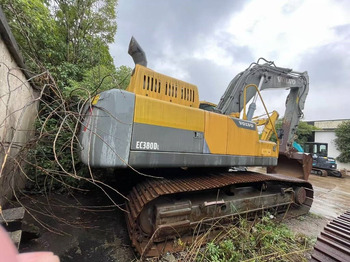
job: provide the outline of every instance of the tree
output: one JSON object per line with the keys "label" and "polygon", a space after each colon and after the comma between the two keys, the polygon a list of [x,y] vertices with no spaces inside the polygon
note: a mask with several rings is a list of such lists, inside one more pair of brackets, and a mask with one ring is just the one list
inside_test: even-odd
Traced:
{"label": "tree", "polygon": [[[108,44],[113,42],[117,27],[115,9],[117,0],[0,0],[1,5],[4,11],[12,31],[23,54],[27,67],[34,73],[50,72],[44,76],[40,75],[36,86],[41,87],[46,86],[39,105],[39,116],[36,123],[37,139],[34,147],[30,149],[28,154],[33,170],[30,174],[34,175],[33,179],[41,185],[50,185],[54,182],[61,182],[65,184],[76,185],[69,180],[73,179],[77,183],[76,174],[81,170],[82,176],[89,173],[82,170],[82,165],[77,155],[79,149],[76,133],[81,123],[80,115],[83,101],[87,101],[86,97],[91,94],[112,88],[126,88],[130,79],[131,69],[124,66],[117,69],[115,68]],[[52,179],[47,179],[48,175]]]}
{"label": "tree", "polygon": [[337,158],[337,160],[341,162],[346,163],[350,162],[350,121],[345,121],[342,123],[336,128],[335,133],[336,137],[335,141],[336,147],[340,152],[340,154]]}
{"label": "tree", "polygon": [[63,91],[68,97],[70,93],[81,97],[85,97],[89,94],[86,92],[90,92],[90,95],[94,95],[97,93],[114,88],[122,89],[126,89],[130,81],[132,69],[126,66],[121,66],[115,70],[112,70],[104,66],[98,66],[84,72],[83,80],[79,82],[77,81],[71,80],[70,85],[66,87]]}
{"label": "tree", "polygon": [[[51,3],[50,7],[53,11],[55,20],[61,30],[65,44],[65,60],[70,63],[77,64],[87,63],[87,65],[93,67],[97,64],[101,63],[106,66],[113,66],[113,61],[109,54],[108,48],[108,44],[113,42],[117,28],[115,7],[117,3],[117,0],[55,0],[49,2]],[[99,55],[101,50],[104,55],[94,56],[94,51],[92,54],[91,50],[94,50]]]}
{"label": "tree", "polygon": [[[296,132],[296,136],[295,141],[300,144],[302,145],[310,140],[313,131],[317,130],[318,128],[312,125],[310,125],[306,122],[300,121]],[[276,122],[275,128],[276,130],[281,129],[282,125],[283,119],[279,119]],[[274,134],[271,139],[272,141],[276,142],[276,138]]]}
{"label": "tree", "polygon": [[[115,7],[118,0],[0,0],[0,3],[3,8],[15,37],[25,57],[26,63],[31,71],[40,73],[46,69],[48,69],[55,79],[61,89],[70,88],[70,83],[83,81],[88,71],[100,66],[106,68],[109,73],[116,74],[116,70],[111,56],[109,50],[108,44],[113,42],[117,27],[116,22],[116,16]],[[96,82],[100,82],[104,76],[102,75]]]}
{"label": "tree", "polygon": [[0,3],[16,40],[20,47],[20,49],[24,56],[26,64],[32,71],[40,71],[49,64],[58,64],[64,60],[63,52],[64,48],[62,35],[60,29],[55,21],[51,16],[50,11],[43,0],[0,0]]}
{"label": "tree", "polygon": [[312,136],[313,131],[317,130],[318,128],[312,125],[310,125],[306,122],[300,121],[298,127],[296,134],[297,135],[296,142],[302,145],[307,142],[309,141]]}

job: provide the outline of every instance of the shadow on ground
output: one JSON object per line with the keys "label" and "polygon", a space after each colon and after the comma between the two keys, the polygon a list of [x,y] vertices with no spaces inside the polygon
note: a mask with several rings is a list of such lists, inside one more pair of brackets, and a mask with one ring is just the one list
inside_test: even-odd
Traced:
{"label": "shadow on ground", "polygon": [[[58,194],[53,194],[47,197],[41,196],[30,196],[22,197],[21,201],[36,218],[34,218],[27,213],[23,222],[22,228],[24,230],[20,252],[41,251],[52,251],[60,257],[61,262],[78,261],[100,262],[125,261],[131,261],[136,258],[130,245],[123,211],[115,207],[108,207],[111,203],[108,199],[96,193],[90,194],[75,194],[74,196]],[[41,223],[40,224],[34,219],[39,219]],[[123,203],[122,198],[120,203]]]}

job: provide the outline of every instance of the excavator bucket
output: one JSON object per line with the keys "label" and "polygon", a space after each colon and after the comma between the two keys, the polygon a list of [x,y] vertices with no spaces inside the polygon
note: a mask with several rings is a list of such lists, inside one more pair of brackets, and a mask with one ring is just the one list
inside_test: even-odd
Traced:
{"label": "excavator bucket", "polygon": [[289,154],[285,154],[279,153],[278,164],[277,166],[269,167],[267,169],[267,173],[278,174],[291,177],[302,179],[307,181],[312,168],[312,159],[311,155],[297,152],[293,152]]}

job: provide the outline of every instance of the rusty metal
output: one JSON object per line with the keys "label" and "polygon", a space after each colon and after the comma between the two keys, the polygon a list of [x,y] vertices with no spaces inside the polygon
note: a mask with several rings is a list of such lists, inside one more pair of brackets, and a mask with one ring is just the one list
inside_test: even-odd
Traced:
{"label": "rusty metal", "polygon": [[[178,239],[173,237],[175,231],[181,239],[181,243],[191,243],[193,240],[191,233],[186,235],[185,232],[198,225],[189,219],[189,215],[191,208],[191,202],[181,201],[172,206],[167,203],[167,196],[170,200],[177,195],[192,192],[197,192],[233,186],[250,185],[257,183],[266,186],[266,183],[278,183],[281,189],[285,188],[285,194],[293,194],[292,198],[285,197],[282,202],[274,206],[269,206],[266,210],[277,211],[288,211],[288,215],[294,216],[307,213],[311,206],[313,199],[313,190],[311,184],[304,180],[291,177],[287,177],[276,174],[263,174],[252,172],[230,172],[222,173],[215,172],[199,176],[194,176],[170,179],[162,179],[148,180],[136,186],[129,194],[127,206],[127,224],[130,237],[132,244],[141,255],[142,257],[159,256],[165,252],[170,251],[182,250],[184,246],[177,243]],[[220,198],[215,201],[204,201],[202,207],[209,210],[205,212],[221,212],[225,214],[226,207]],[[253,205],[245,211],[238,214],[247,217],[261,215],[264,210]],[[222,215],[218,217],[213,217],[212,221],[206,220],[209,223],[219,219],[223,223],[231,223],[235,216],[231,215]],[[171,223],[163,224],[159,223],[151,226],[146,224],[148,220],[157,221],[171,221]],[[150,204],[150,201],[161,201],[154,206]],[[289,189],[295,187],[295,191]],[[212,235],[216,234],[214,229]],[[171,238],[167,239],[168,234]],[[152,208],[157,210],[153,212]]]}
{"label": "rusty metal", "polygon": [[350,261],[350,210],[342,215],[333,220],[325,227],[323,231],[317,239],[312,256],[311,261],[317,261],[322,262],[335,261],[346,262]]}
{"label": "rusty metal", "polygon": [[279,153],[278,164],[277,166],[272,166],[267,169],[268,173],[277,174],[281,174],[302,179],[307,180],[312,169],[312,159],[311,155],[297,152],[290,152],[287,154]]}
{"label": "rusty metal", "polygon": [[306,191],[304,187],[298,187],[295,191],[295,202],[298,204],[302,204],[306,201],[307,195]]}

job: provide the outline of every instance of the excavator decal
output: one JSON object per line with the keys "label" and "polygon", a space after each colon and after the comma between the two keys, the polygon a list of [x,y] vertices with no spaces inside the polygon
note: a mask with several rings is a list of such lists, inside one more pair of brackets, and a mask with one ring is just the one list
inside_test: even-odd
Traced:
{"label": "excavator decal", "polygon": [[231,118],[236,124],[238,127],[252,130],[256,130],[256,125],[254,123],[242,120],[237,119],[235,118]]}

